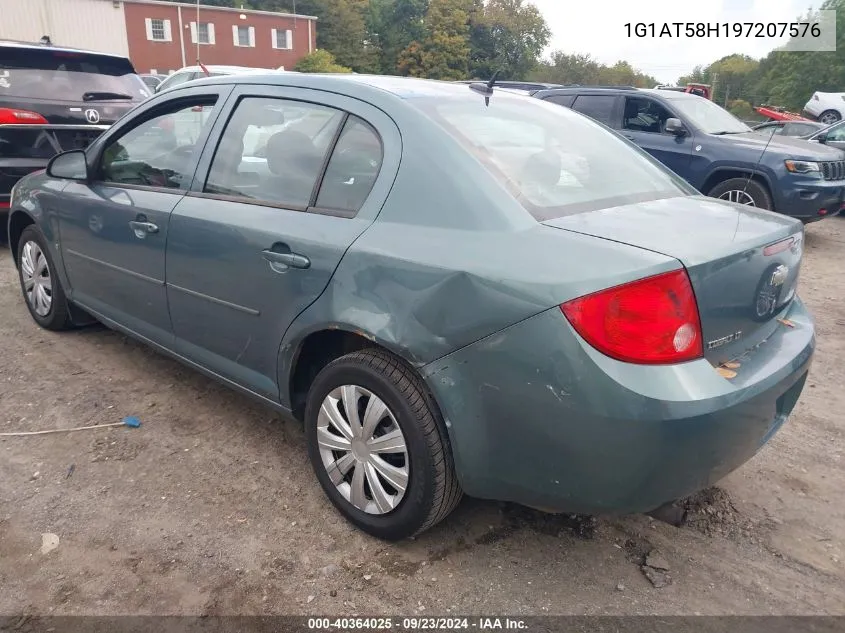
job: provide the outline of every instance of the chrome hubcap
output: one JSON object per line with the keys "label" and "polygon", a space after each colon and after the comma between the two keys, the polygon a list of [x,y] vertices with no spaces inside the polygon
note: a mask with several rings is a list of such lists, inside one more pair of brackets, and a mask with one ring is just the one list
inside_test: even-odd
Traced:
{"label": "chrome hubcap", "polygon": [[28,241],[22,249],[21,268],[24,290],[28,302],[36,314],[42,317],[48,316],[52,302],[52,283],[50,271],[46,258],[38,244],[33,241]]}
{"label": "chrome hubcap", "polygon": [[385,514],[396,508],[404,497],[409,481],[409,461],[405,438],[393,414],[379,397],[363,387],[352,385],[345,385],[335,389],[327,395],[321,406],[317,422],[317,440],[322,462],[330,479],[344,498],[358,509],[369,514]]}
{"label": "chrome hubcap", "polygon": [[756,206],[754,200],[747,192],[740,190],[729,190],[718,197],[721,199],[737,203],[749,206]]}
{"label": "chrome hubcap", "polygon": [[834,114],[826,114],[820,118],[819,123],[830,124],[837,122],[840,119]]}

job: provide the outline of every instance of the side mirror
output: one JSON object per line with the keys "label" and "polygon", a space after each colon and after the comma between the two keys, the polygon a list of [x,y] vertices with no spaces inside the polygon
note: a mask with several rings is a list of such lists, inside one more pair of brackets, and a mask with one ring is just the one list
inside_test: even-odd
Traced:
{"label": "side mirror", "polygon": [[682,136],[686,134],[686,131],[680,119],[674,117],[666,119],[665,128],[665,132],[677,136]]}
{"label": "side mirror", "polygon": [[821,144],[825,144],[827,142],[828,136],[827,132],[822,132],[816,136],[814,140]]}
{"label": "side mirror", "polygon": [[47,166],[47,174],[51,177],[60,179],[84,181],[88,179],[88,170],[85,153],[81,150],[72,150],[55,155],[49,162]]}

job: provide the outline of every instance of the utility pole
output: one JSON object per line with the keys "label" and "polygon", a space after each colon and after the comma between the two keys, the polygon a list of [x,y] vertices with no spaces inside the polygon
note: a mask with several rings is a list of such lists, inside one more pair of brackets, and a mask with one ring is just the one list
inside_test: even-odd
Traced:
{"label": "utility pole", "polygon": [[197,0],[196,5],[196,25],[195,32],[196,42],[196,46],[197,66],[201,65],[200,56],[200,0]]}

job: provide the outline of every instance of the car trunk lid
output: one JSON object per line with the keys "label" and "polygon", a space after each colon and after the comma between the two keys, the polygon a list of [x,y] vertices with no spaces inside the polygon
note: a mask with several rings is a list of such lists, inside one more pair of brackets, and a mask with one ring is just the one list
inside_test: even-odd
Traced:
{"label": "car trunk lid", "polygon": [[29,46],[0,46],[0,159],[17,159],[16,168],[25,169],[25,160],[45,160],[62,151],[84,148],[104,130],[151,94],[137,75],[128,59],[96,53]]}
{"label": "car trunk lid", "polygon": [[675,258],[686,267],[696,296],[701,320],[705,358],[716,364],[736,358],[765,340],[779,324],[778,318],[794,299],[803,250],[803,228],[799,221],[784,216],[701,196],[671,198],[576,214],[546,221],[546,225],[639,247]]}

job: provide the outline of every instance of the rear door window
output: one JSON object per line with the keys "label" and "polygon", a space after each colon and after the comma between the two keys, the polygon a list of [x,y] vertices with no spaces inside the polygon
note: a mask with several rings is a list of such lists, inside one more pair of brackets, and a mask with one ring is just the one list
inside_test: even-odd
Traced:
{"label": "rear door window", "polygon": [[256,200],[295,210],[303,210],[308,207],[323,167],[326,156],[345,115],[341,111],[321,105],[277,98],[257,97],[245,97],[239,102],[222,135],[214,155],[204,191],[212,194]]}
{"label": "rear door window", "polygon": [[616,95],[578,95],[573,104],[573,109],[594,119],[608,126],[613,127],[613,119],[614,111],[617,99]]}
{"label": "rear door window", "polygon": [[0,46],[0,99],[6,97],[30,100],[62,100],[78,102],[95,101],[140,101],[150,96],[151,92],[137,74],[128,59],[91,53],[24,47]]}
{"label": "rear door window", "polygon": [[379,136],[371,126],[357,117],[350,115],[336,145],[324,176],[316,203],[318,209],[337,210],[353,216],[361,207],[370,193],[380,170],[382,161],[382,148]]}

